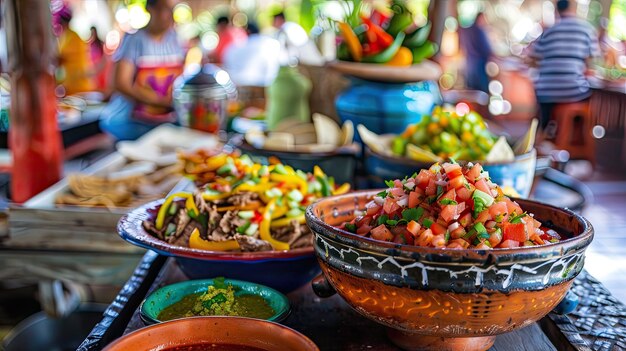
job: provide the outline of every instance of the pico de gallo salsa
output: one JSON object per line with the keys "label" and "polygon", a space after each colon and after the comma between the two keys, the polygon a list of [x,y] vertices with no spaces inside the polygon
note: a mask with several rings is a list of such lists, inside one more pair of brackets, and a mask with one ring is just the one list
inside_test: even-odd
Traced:
{"label": "pico de gallo salsa", "polygon": [[522,210],[518,203],[505,196],[499,186],[490,181],[489,175],[480,164],[468,163],[462,166],[454,162],[440,164],[436,163],[427,170],[423,169],[409,177],[386,182],[388,188],[378,193],[354,219],[341,225],[344,230],[377,240],[417,246],[457,249],[473,248],[478,249],[507,248],[540,245],[557,242],[563,238],[555,231],[544,227],[533,215]]}

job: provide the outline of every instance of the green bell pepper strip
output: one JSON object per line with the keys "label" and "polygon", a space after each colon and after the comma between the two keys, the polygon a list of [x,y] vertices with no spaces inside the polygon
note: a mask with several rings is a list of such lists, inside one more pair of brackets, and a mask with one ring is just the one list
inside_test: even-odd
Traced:
{"label": "green bell pepper strip", "polygon": [[392,44],[387,48],[381,52],[375,55],[363,57],[361,62],[368,63],[385,63],[391,60],[396,54],[400,48],[406,36],[404,32],[397,33],[397,35]]}
{"label": "green bell pepper strip", "polygon": [[427,59],[435,55],[438,50],[438,45],[430,41],[426,41],[423,45],[412,50],[413,56],[413,63],[419,63],[425,59]]}
{"label": "green bell pepper strip", "polygon": [[410,49],[417,48],[423,45],[427,40],[430,33],[432,27],[432,23],[428,21],[428,23],[421,27],[416,30],[405,38],[403,45],[404,46]]}

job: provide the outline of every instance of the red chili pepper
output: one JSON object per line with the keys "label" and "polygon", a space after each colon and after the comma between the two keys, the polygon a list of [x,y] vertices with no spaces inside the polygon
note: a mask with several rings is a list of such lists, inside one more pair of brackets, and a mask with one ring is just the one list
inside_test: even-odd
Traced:
{"label": "red chili pepper", "polygon": [[361,18],[364,23],[369,27],[365,33],[368,40],[369,44],[377,43],[383,50],[393,43],[394,39],[393,37],[378,25],[368,18],[363,16]]}
{"label": "red chili pepper", "polygon": [[252,223],[260,223],[263,219],[263,214],[255,210],[254,215],[251,220]]}
{"label": "red chili pepper", "polygon": [[386,25],[391,18],[391,16],[376,9],[375,8],[370,16],[370,20],[377,25],[383,27]]}

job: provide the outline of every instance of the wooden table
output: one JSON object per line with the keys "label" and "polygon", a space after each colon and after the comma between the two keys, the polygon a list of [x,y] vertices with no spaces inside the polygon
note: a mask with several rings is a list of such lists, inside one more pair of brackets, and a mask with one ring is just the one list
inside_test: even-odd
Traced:
{"label": "wooden table", "polygon": [[[592,93],[590,100],[590,113],[594,127],[595,125],[604,127],[605,134],[601,139],[595,139],[595,149],[596,163],[601,167],[614,169],[626,165],[626,141],[624,140],[626,135],[626,81],[618,82],[608,82],[595,79],[591,79]],[[614,162],[617,160],[621,160],[621,162]]]}

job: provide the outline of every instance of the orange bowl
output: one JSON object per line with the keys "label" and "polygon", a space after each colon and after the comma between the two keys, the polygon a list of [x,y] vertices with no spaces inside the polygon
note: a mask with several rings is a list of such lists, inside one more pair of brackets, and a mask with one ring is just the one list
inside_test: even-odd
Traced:
{"label": "orange bowl", "polygon": [[257,348],[266,351],[319,351],[318,347],[307,337],[287,327],[274,323],[262,320],[238,317],[194,317],[175,320],[158,324],[137,330],[116,340],[107,346],[103,351],[146,351],[161,350],[166,351],[170,348],[195,345],[205,343],[229,345],[234,347],[239,346],[245,346]]}

